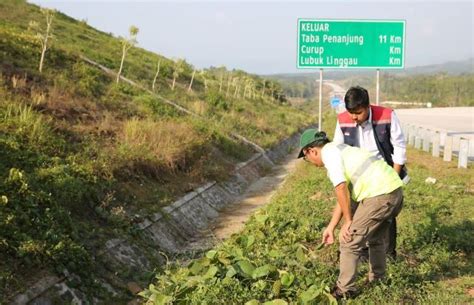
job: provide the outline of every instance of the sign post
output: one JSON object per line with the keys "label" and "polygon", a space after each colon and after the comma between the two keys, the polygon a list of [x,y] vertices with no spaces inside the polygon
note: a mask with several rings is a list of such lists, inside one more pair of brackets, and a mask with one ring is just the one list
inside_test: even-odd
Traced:
{"label": "sign post", "polygon": [[[320,105],[322,98],[322,69],[377,69],[377,93],[376,102],[379,103],[379,69],[404,69],[405,35],[405,21],[401,20],[334,20],[298,19],[297,58],[297,69],[320,69]],[[319,112],[321,118],[321,105]]]}
{"label": "sign post", "polygon": [[380,73],[380,69],[377,69],[376,74],[376,104],[378,107],[379,103],[379,83]]}
{"label": "sign post", "polygon": [[318,130],[321,131],[322,131],[322,92],[323,74],[323,69],[320,69],[319,88],[319,103],[318,122]]}

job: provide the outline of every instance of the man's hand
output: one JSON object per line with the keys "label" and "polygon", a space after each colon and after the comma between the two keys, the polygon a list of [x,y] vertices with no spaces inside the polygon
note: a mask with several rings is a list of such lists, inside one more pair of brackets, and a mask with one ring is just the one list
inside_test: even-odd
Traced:
{"label": "man's hand", "polygon": [[334,243],[334,228],[327,227],[323,232],[322,244],[323,243],[329,245]]}
{"label": "man's hand", "polygon": [[344,240],[346,242],[350,242],[352,239],[352,234],[350,231],[350,227],[352,223],[352,221],[345,221],[341,228],[340,235],[339,234],[340,240]]}

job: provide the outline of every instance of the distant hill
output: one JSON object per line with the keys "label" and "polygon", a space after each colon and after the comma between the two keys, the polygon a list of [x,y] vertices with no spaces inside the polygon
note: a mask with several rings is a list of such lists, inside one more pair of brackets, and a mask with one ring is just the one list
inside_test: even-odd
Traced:
{"label": "distant hill", "polygon": [[[412,67],[400,70],[380,70],[386,73],[396,75],[408,75],[427,74],[446,73],[450,75],[469,74],[474,73],[474,58],[470,58],[462,61],[450,61],[446,63]],[[370,76],[375,74],[375,70],[370,70],[363,69],[359,70],[332,70],[324,71],[324,79],[332,79],[339,80],[348,78],[354,76]],[[305,71],[300,73],[286,73],[266,75],[262,75],[263,77],[285,81],[303,81],[309,78],[314,79],[316,74],[320,73],[318,71],[310,72]]]}
{"label": "distant hill", "polygon": [[399,75],[405,73],[409,75],[423,74],[427,74],[446,73],[452,75],[456,75],[468,73],[474,73],[474,58],[470,58],[462,61],[450,61],[445,63],[432,65],[420,66],[406,69],[401,71],[397,71]]}
{"label": "distant hill", "polygon": [[[381,99],[403,101],[421,102],[425,103],[430,102],[434,106],[474,106],[474,81],[473,58],[465,60],[448,62],[441,64],[416,67],[400,70],[382,70],[380,74],[380,89]],[[319,72],[310,73],[293,73],[264,76],[268,79],[273,79],[282,82],[285,95],[289,98],[306,99],[311,102],[319,94],[315,82],[319,77]],[[324,71],[324,79],[336,81],[346,88],[357,85],[367,88],[370,96],[375,96],[375,70],[370,70]]]}

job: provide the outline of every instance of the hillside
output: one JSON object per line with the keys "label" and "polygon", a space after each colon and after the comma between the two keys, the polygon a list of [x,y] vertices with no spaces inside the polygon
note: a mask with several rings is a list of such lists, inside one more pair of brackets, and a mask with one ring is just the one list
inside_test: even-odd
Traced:
{"label": "hillside", "polygon": [[[172,60],[137,47],[131,47],[125,59],[122,76],[135,82],[135,86],[123,80],[116,84],[114,73],[107,73],[82,59],[87,58],[114,71],[119,70],[122,49],[121,40],[58,12],[54,16],[52,27],[52,43],[45,56],[43,72],[38,71],[41,46],[29,24],[34,20],[44,29],[45,18],[39,7],[19,0],[0,1],[0,181],[0,305],[44,275],[70,273],[80,277],[79,285],[86,295],[100,297],[107,294],[94,278],[119,276],[143,282],[149,275],[137,274],[129,270],[115,270],[95,256],[110,238],[131,238],[146,243],[137,236],[135,223],[181,196],[208,181],[225,179],[236,163],[249,159],[260,147],[268,149],[314,120],[310,116],[290,106],[282,95],[281,84],[238,70],[229,71],[224,67],[196,71],[190,63]],[[159,62],[160,68],[154,90],[152,86]],[[117,296],[118,300],[125,297],[127,293]]]}

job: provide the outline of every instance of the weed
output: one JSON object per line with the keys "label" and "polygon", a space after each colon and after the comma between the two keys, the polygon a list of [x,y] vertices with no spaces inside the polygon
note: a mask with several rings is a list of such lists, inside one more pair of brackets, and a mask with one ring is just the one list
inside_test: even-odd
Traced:
{"label": "weed", "polygon": [[[331,208],[334,203],[333,190],[323,171],[302,164],[275,196],[270,204],[251,218],[243,231],[186,266],[171,265],[162,273],[157,274],[152,286],[141,294],[152,304],[161,304],[151,298],[191,304],[216,303],[223,299],[230,303],[261,304],[270,300],[298,304],[321,304],[335,302],[327,294],[328,288],[335,282],[337,274],[337,248],[332,246],[317,250],[324,227],[330,217]],[[388,262],[387,279],[369,288],[362,288],[361,294],[350,304],[391,304],[410,303],[433,304],[457,304],[468,303],[469,297],[466,292],[472,285],[472,239],[469,234],[472,229],[472,221],[465,216],[473,214],[472,194],[461,190],[469,188],[473,169],[466,170],[458,169],[426,159],[425,153],[410,150],[409,154],[414,160],[423,159],[425,164],[410,163],[412,181],[405,191],[405,207],[399,217],[399,259]],[[435,173],[441,184],[436,190],[436,196],[430,196],[433,192],[432,186],[424,183],[424,178]],[[455,189],[447,186],[456,184],[464,187]],[[459,286],[451,284],[453,280],[459,281]],[[315,190],[321,193],[317,196],[313,195]],[[360,277],[359,285],[364,281],[364,277]]]}

